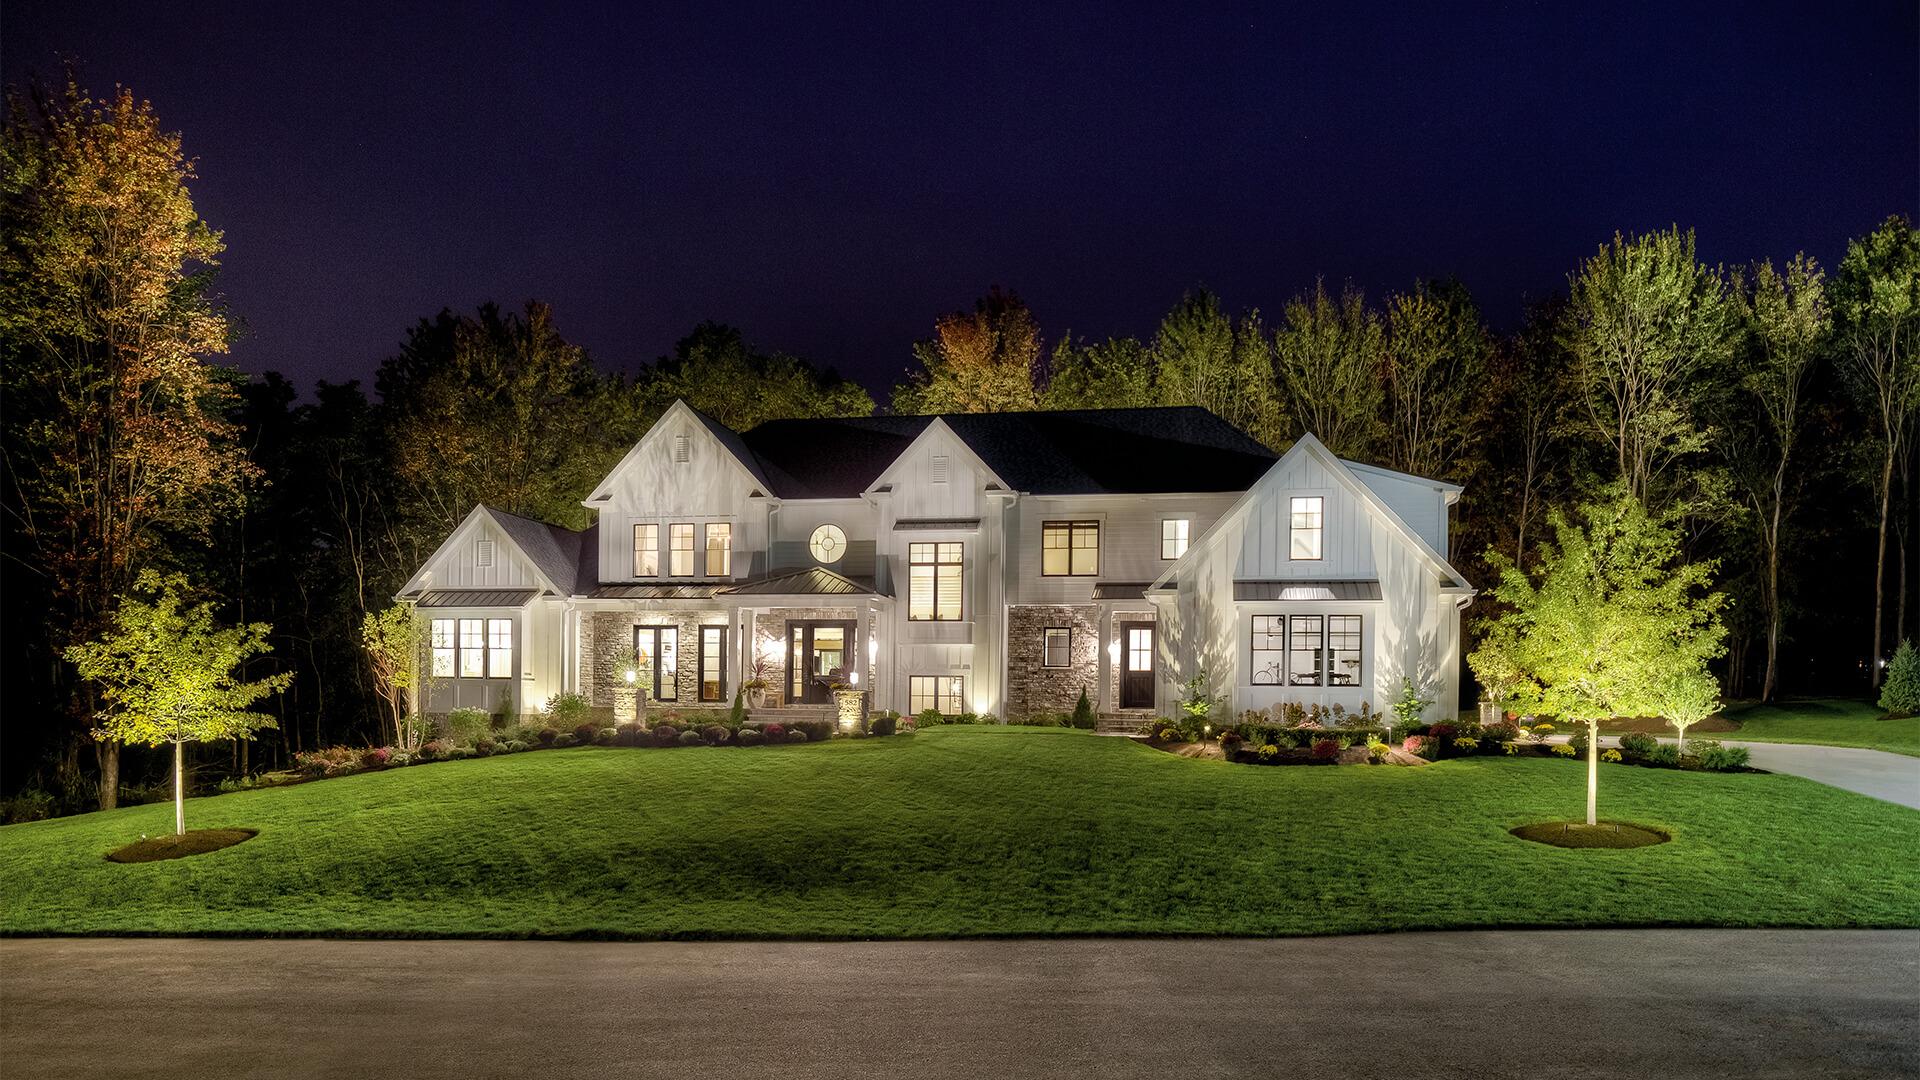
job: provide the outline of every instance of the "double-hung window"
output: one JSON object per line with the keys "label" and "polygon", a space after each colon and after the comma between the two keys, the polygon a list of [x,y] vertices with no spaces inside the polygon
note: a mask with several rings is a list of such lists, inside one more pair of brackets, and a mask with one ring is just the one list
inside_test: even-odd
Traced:
{"label": "double-hung window", "polygon": [[694,572],[694,525],[690,523],[669,524],[669,575],[674,576],[691,576]]}
{"label": "double-hung window", "polygon": [[431,671],[433,677],[452,678],[512,678],[513,621],[509,619],[432,619],[430,627]]}
{"label": "double-hung window", "polygon": [[1187,550],[1190,540],[1191,519],[1186,518],[1162,519],[1161,556],[1163,560],[1174,560],[1180,558]]}
{"label": "double-hung window", "polygon": [[1071,629],[1066,627],[1048,627],[1043,630],[1043,647],[1042,666],[1046,668],[1066,668],[1070,666],[1071,644]]}
{"label": "double-hung window", "polygon": [[912,713],[917,714],[933,709],[948,717],[965,713],[964,676],[921,676],[917,675],[909,677],[909,708]]}
{"label": "double-hung window", "polygon": [[1322,661],[1325,649],[1323,615],[1294,615],[1288,617],[1289,654],[1288,683],[1295,686],[1323,686]]}
{"label": "double-hung window", "polygon": [[732,535],[730,523],[710,523],[705,526],[705,577],[726,577],[731,575],[730,563]]}
{"label": "double-hung window", "polygon": [[659,525],[655,523],[637,524],[633,525],[633,561],[635,577],[654,577],[659,575],[660,566],[659,557]]}
{"label": "double-hung window", "polygon": [[1293,496],[1290,501],[1290,557],[1295,560],[1320,560],[1323,556],[1324,500],[1323,496]]}
{"label": "double-hung window", "polygon": [[1042,524],[1042,576],[1092,576],[1098,574],[1099,560],[1100,527],[1098,521],[1049,521]]}
{"label": "double-hung window", "polygon": [[1256,615],[1252,617],[1251,638],[1251,684],[1258,686],[1284,684],[1286,667],[1285,648],[1285,615]]}
{"label": "double-hung window", "polygon": [[918,542],[909,544],[909,619],[915,621],[957,621],[962,618],[963,544],[959,542]]}

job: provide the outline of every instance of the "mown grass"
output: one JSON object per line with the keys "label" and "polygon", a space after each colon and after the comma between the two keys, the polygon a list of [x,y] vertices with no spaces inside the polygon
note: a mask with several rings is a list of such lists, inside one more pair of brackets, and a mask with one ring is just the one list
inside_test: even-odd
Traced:
{"label": "mown grass", "polygon": [[1789,700],[1774,705],[1754,705],[1729,708],[1724,715],[1738,724],[1739,730],[1709,737],[1738,741],[1791,742],[1871,748],[1920,757],[1920,717],[1884,718],[1886,713],[1871,702],[1844,699]]}
{"label": "mown grass", "polygon": [[1783,775],[1707,774],[1608,766],[1602,776],[1601,813],[1670,832],[1673,842],[1632,851],[1558,849],[1508,836],[1511,827],[1578,815],[1584,795],[1582,766],[1557,760],[1467,759],[1426,767],[1262,768],[1180,758],[1130,742],[1065,731],[955,728],[902,737],[763,749],[576,749],[433,765],[190,801],[188,826],[259,828],[253,841],[192,858],[133,865],[108,864],[105,852],[171,826],[171,806],[148,806],[0,828],[0,933],[333,934],[422,936],[869,937],[1124,933],[1276,935],[1458,927],[1639,925],[1920,926],[1920,813]]}

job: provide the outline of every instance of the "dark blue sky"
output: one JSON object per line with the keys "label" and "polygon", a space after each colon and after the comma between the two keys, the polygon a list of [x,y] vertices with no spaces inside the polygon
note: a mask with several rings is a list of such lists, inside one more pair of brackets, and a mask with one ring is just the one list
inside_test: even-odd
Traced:
{"label": "dark blue sky", "polygon": [[561,8],[363,4],[74,3],[9,0],[0,11],[0,65],[8,82],[74,54],[97,94],[119,81],[150,100],[201,163],[196,205],[228,241],[221,287],[250,330],[231,358],[250,372],[278,368],[301,382],[367,376],[415,320],[442,307],[549,299],[563,331],[610,369],[632,370],[708,317],[884,388],[935,318],[999,282],[1026,297],[1049,335],[1145,334],[1184,288],[1199,283],[1269,314],[1320,274],[1380,292],[1431,274],[1461,276],[1499,325],[1514,323],[1524,298],[1557,290],[1576,261],[1617,230],[1693,225],[1707,261],[1781,260],[1802,248],[1833,264],[1848,237],[1920,202],[1920,35],[1914,3],[1645,5],[1507,4],[1463,14],[1447,5],[1253,5],[1190,11],[961,6],[822,15],[798,4],[696,15],[658,5]]}

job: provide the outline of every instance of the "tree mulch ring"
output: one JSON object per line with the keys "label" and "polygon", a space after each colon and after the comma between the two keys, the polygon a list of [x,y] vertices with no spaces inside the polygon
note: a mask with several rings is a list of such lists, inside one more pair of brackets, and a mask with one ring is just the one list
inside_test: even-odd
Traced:
{"label": "tree mulch ring", "polygon": [[1522,839],[1565,848],[1635,848],[1660,844],[1671,840],[1671,836],[1663,831],[1631,823],[1603,821],[1590,827],[1583,822],[1563,822],[1533,824],[1511,829],[1510,834]]}
{"label": "tree mulch ring", "polygon": [[185,857],[210,852],[237,845],[258,835],[258,829],[206,829],[189,831],[182,835],[166,835],[146,838],[108,853],[106,859],[118,863],[140,863]]}

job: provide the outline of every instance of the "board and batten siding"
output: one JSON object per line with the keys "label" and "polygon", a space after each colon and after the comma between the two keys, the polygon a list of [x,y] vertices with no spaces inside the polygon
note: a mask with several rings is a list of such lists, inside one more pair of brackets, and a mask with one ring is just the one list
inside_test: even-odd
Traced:
{"label": "board and batten siding", "polygon": [[[1069,604],[1089,602],[1094,582],[1151,582],[1172,564],[1161,558],[1162,522],[1172,518],[1189,519],[1189,543],[1198,539],[1232,504],[1238,495],[1184,494],[1170,495],[1027,496],[1017,501],[1009,511],[1011,540],[1006,569],[1013,604]],[[1099,571],[1091,576],[1047,576],[1043,574],[1043,529],[1049,521],[1096,521],[1100,523]]]}
{"label": "board and batten siding", "polygon": [[[705,426],[686,413],[670,412],[648,432],[641,446],[602,484],[610,498],[589,505],[599,513],[599,580],[608,583],[634,581],[633,526],[637,523],[661,524],[662,580],[668,580],[665,570],[669,523],[694,523],[696,552],[700,550],[703,525],[713,522],[732,523],[735,578],[770,569],[753,564],[752,554],[766,551],[765,511],[759,503],[749,504],[754,482],[732,453]],[[680,437],[687,439],[688,461],[675,461],[675,447]],[[696,569],[703,569],[696,554]]]}
{"label": "board and batten siding", "polygon": [[[427,587],[438,589],[516,589],[545,587],[536,571],[518,552],[518,548],[485,515],[474,517],[428,565]],[[491,566],[479,565],[480,544],[491,543]]]}

